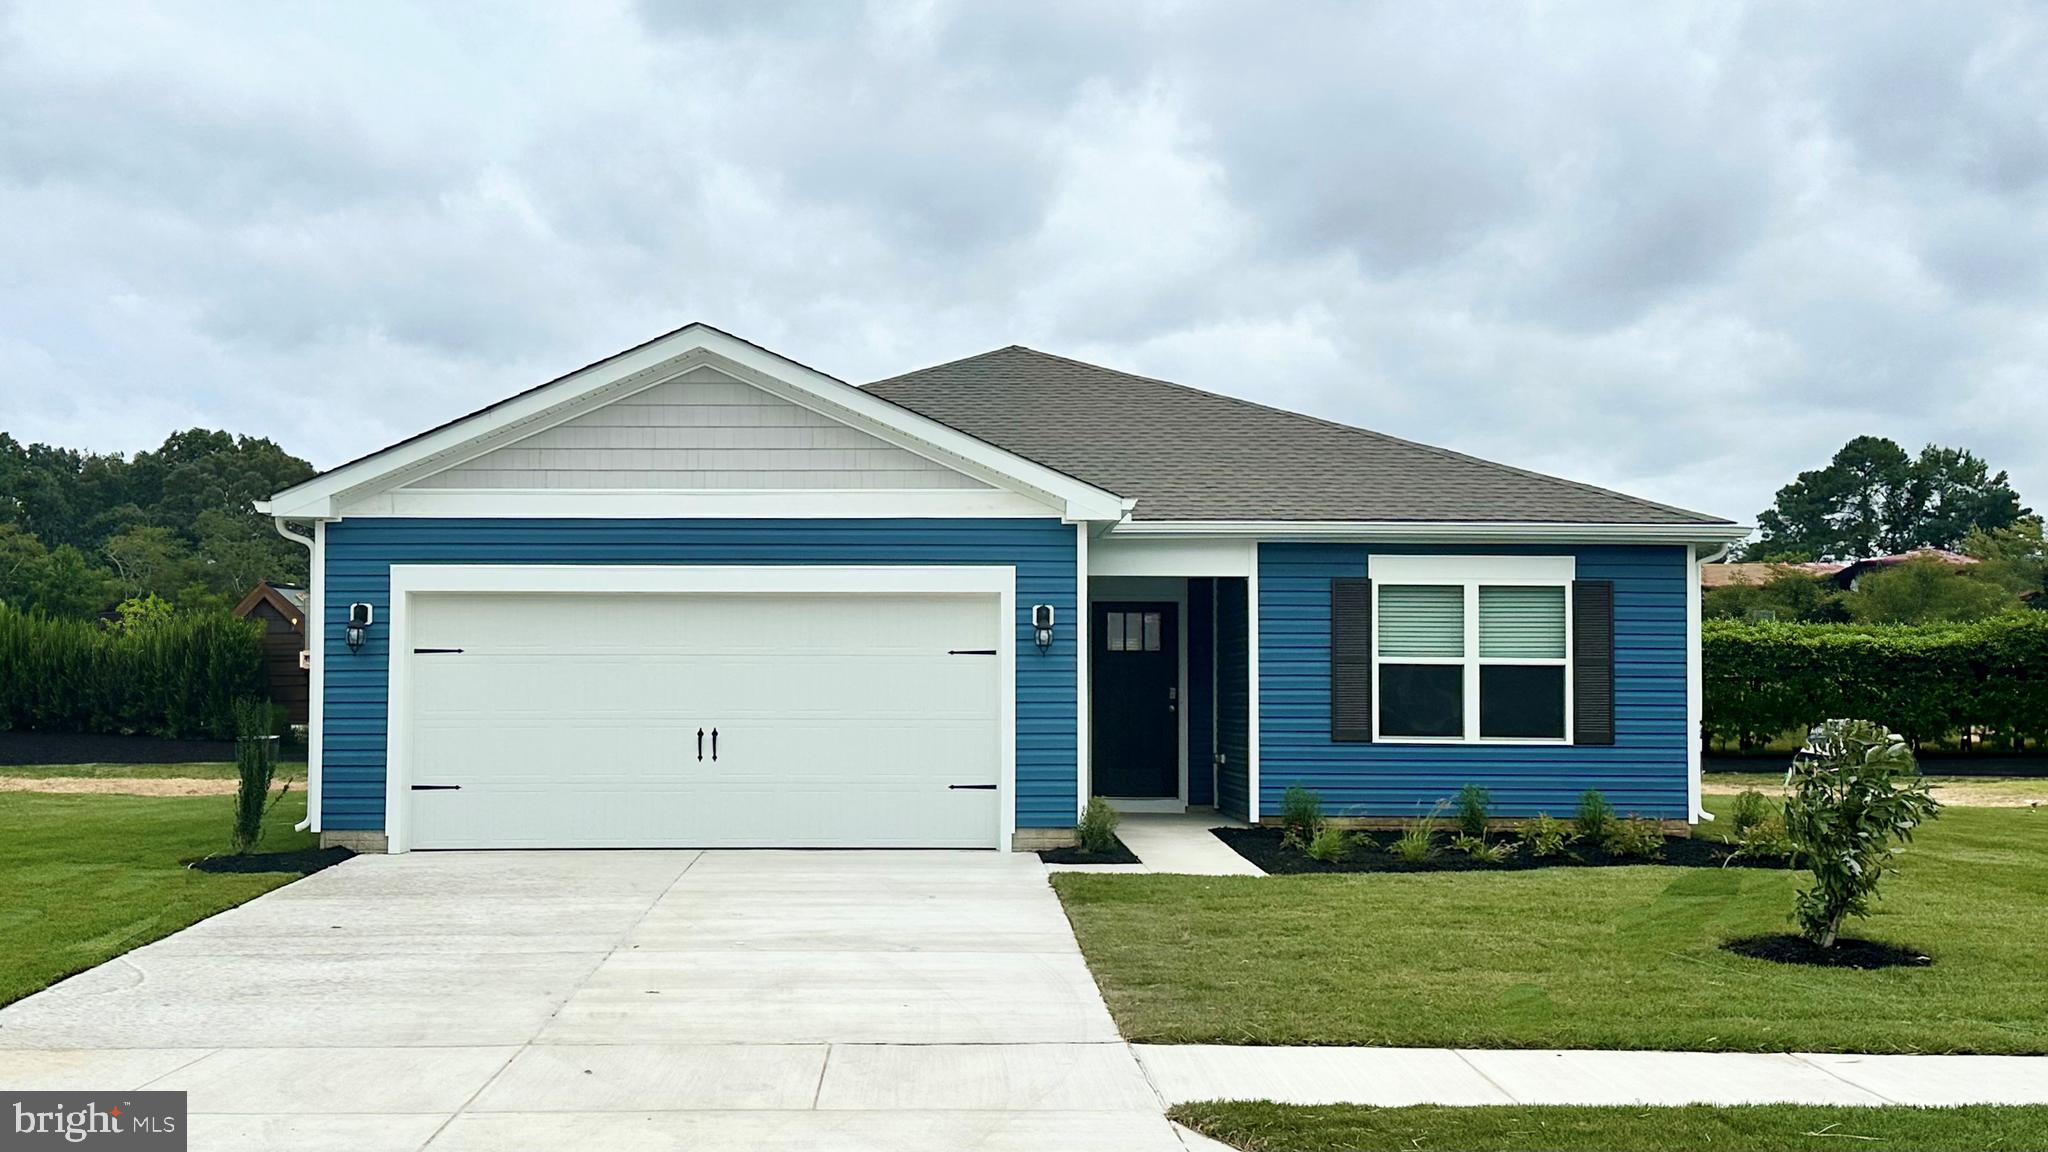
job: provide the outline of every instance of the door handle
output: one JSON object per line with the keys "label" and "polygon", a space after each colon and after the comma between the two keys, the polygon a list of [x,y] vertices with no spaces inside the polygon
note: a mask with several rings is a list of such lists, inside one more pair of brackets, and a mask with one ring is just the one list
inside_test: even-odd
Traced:
{"label": "door handle", "polygon": [[714,726],[711,731],[711,758],[715,763],[718,758],[718,730]]}
{"label": "door handle", "polygon": [[697,731],[697,759],[701,762],[704,758],[704,739],[705,733],[704,729],[700,727]]}

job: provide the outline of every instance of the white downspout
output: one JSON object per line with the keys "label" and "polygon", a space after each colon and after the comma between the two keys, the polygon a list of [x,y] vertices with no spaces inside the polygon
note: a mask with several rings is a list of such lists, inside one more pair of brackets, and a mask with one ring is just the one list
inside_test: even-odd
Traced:
{"label": "white downspout", "polygon": [[1716,819],[1703,805],[1703,678],[1701,565],[1720,561],[1733,549],[1733,543],[1722,545],[1710,555],[1702,557],[1697,545],[1688,545],[1686,617],[1688,729],[1687,738],[1689,769],[1689,803],[1693,822],[1712,822]]}
{"label": "white downspout", "polygon": [[[274,528],[280,536],[305,546],[309,554],[309,583],[308,596],[309,610],[301,625],[309,646],[320,633],[320,623],[314,616],[319,602],[314,590],[310,585],[315,553],[315,543],[313,538],[292,531],[283,516],[273,516]],[[312,825],[312,814],[309,806],[308,815],[294,826],[294,831],[304,832]],[[312,772],[309,764],[309,779]]]}

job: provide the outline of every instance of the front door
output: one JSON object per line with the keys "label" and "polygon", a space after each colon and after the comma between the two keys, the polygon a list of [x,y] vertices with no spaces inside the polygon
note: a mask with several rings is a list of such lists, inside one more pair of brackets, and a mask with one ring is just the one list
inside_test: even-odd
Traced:
{"label": "front door", "polygon": [[1170,602],[1118,602],[1092,604],[1092,737],[1093,791],[1098,795],[1123,798],[1169,798],[1179,794],[1179,662],[1176,603]]}

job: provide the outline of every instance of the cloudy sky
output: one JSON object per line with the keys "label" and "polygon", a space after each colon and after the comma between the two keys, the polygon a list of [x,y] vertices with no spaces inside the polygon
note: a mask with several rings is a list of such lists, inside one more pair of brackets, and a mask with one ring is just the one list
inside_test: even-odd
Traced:
{"label": "cloudy sky", "polygon": [[124,5],[0,1],[0,429],[25,439],[132,452],[192,424],[267,435],[325,467],[696,318],[858,382],[1015,342],[1380,429],[1743,519],[1779,485],[1860,432],[1972,447],[2006,469],[2037,508],[2048,495],[2048,14],[2029,4],[1347,4],[687,3],[508,5]]}

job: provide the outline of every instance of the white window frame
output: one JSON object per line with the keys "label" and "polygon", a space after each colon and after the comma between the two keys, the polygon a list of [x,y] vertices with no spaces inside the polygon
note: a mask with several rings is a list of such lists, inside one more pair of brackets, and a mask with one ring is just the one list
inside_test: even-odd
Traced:
{"label": "white window frame", "polygon": [[[1524,557],[1375,555],[1368,558],[1367,574],[1372,583],[1374,626],[1371,657],[1372,724],[1374,742],[1394,744],[1512,746],[1568,746],[1574,741],[1573,590],[1575,559],[1569,556]],[[1385,664],[1462,666],[1463,735],[1452,737],[1384,734],[1381,730],[1381,666],[1380,595],[1385,587],[1416,585],[1450,586],[1463,588],[1464,655],[1457,657],[1391,657]],[[1492,658],[1480,656],[1478,599],[1480,586],[1560,587],[1564,598],[1564,658]],[[1562,737],[1483,737],[1480,733],[1480,669],[1485,666],[1562,666],[1564,670],[1564,733]]]}

